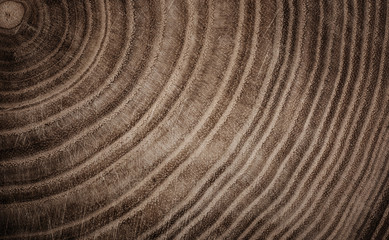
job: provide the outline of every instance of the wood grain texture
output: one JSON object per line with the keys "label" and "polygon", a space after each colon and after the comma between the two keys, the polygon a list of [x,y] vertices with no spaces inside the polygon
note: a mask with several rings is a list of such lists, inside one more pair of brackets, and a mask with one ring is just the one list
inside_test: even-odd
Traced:
{"label": "wood grain texture", "polygon": [[8,0],[0,2],[0,148],[0,239],[326,239],[389,239],[389,2],[385,0],[337,0],[333,1],[267,0],[133,0]]}

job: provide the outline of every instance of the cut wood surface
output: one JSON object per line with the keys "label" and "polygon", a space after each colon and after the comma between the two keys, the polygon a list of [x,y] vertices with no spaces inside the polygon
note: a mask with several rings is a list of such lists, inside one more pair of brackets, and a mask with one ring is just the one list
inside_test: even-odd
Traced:
{"label": "cut wood surface", "polygon": [[0,239],[358,239],[389,239],[389,2],[385,0],[341,0],[327,1],[305,0],[63,0],[0,0]]}

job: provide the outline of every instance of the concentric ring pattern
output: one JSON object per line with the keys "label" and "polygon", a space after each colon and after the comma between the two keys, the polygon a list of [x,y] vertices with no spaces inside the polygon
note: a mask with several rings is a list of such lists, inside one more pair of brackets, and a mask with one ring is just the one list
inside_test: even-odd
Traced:
{"label": "concentric ring pattern", "polygon": [[389,2],[385,0],[336,0],[332,1],[268,0],[162,0],[158,1],[92,0],[0,0],[0,239],[7,239],[194,239],[389,239]]}

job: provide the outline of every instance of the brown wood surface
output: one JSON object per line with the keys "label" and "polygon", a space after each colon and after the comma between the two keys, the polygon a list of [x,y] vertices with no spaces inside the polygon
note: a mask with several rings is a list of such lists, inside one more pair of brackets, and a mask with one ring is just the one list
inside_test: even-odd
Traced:
{"label": "brown wood surface", "polygon": [[144,0],[0,0],[0,239],[326,239],[389,239],[389,1],[383,0],[165,0],[158,1]]}

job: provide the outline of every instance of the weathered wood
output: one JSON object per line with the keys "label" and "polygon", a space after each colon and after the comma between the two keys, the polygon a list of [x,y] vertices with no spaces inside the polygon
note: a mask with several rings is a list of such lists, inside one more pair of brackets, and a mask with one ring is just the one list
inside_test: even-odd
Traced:
{"label": "weathered wood", "polygon": [[194,239],[389,239],[389,2],[384,0],[323,1],[189,0],[132,1],[108,0],[0,0],[0,239]]}

